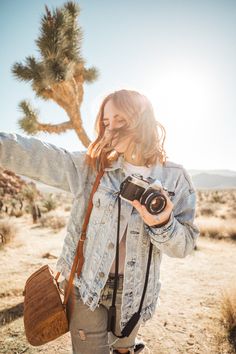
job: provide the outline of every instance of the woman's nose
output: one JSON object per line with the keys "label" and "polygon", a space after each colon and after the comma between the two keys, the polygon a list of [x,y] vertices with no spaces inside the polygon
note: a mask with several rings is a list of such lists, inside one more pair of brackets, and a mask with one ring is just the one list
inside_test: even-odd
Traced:
{"label": "woman's nose", "polygon": [[109,121],[108,128],[110,131],[114,130],[116,127],[116,123],[114,119],[110,119]]}

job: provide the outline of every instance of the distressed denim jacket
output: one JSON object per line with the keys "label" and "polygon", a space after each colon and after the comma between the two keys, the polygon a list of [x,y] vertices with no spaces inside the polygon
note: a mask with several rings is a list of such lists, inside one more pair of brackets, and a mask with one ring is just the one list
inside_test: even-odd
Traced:
{"label": "distressed denim jacket", "polygon": [[[149,180],[153,182],[158,179],[168,191],[175,192],[174,196],[170,197],[174,206],[169,222],[160,228],[152,228],[145,224],[136,210],[127,201],[121,200],[120,236],[127,227],[126,242],[126,256],[125,261],[121,324],[122,329],[132,315],[138,310],[143,290],[150,241],[154,245],[148,285],[141,315],[142,320],[146,321],[153,315],[157,304],[161,284],[159,279],[162,254],[164,253],[172,257],[185,257],[193,250],[199,232],[193,222],[195,211],[196,194],[190,178],[182,166],[171,162],[166,162],[163,166],[159,165],[153,166]],[[57,263],[57,269],[68,279],[80,234],[90,193],[96,176],[94,171],[85,163],[86,152],[70,152],[34,138],[26,138],[16,134],[0,133],[0,165],[5,168],[55,187],[71,192],[73,196],[73,204],[62,251]],[[100,293],[106,283],[110,269],[115,257],[115,245],[116,241],[118,196],[120,185],[125,177],[123,170],[123,159],[121,156],[110,168],[106,168],[98,188],[93,197],[93,207],[87,231],[87,236],[84,247],[85,260],[80,278],[75,277],[74,284],[79,287],[82,299],[93,311],[99,304]]]}

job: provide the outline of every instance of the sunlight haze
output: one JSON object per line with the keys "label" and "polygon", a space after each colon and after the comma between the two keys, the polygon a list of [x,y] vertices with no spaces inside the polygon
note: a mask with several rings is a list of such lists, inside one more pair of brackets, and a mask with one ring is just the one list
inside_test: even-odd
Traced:
{"label": "sunlight haze", "polygon": [[[228,0],[224,1],[173,1],[136,1],[132,0],[115,2],[104,0],[100,1],[77,1],[81,8],[79,22],[83,30],[82,53],[86,60],[86,67],[96,66],[101,74],[95,83],[85,86],[84,100],[81,111],[85,127],[91,139],[95,138],[93,127],[99,106],[104,96],[112,91],[124,88],[137,90],[146,95],[152,102],[157,118],[164,126],[167,132],[166,149],[169,159],[183,165],[189,169],[227,169],[236,170],[235,148],[236,116],[235,84],[236,74],[235,64],[236,60],[236,2]],[[2,45],[0,74],[2,79],[1,92],[1,131],[21,133],[16,121],[20,118],[18,103],[24,99],[29,99],[34,107],[39,110],[40,120],[51,124],[68,120],[66,114],[52,102],[45,102],[36,97],[29,84],[17,81],[11,73],[11,67],[16,62],[23,62],[26,56],[33,55],[38,56],[35,40],[39,34],[40,20],[46,3],[50,8],[62,5],[65,1],[42,1],[32,2],[28,0],[16,1],[4,1],[0,5],[0,36]],[[59,136],[39,133],[38,138],[70,150],[84,149],[73,131]]]}

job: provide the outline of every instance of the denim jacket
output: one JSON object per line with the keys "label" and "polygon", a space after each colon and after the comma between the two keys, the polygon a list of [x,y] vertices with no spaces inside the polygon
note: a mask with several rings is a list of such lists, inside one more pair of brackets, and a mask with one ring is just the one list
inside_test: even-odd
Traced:
{"label": "denim jacket", "polygon": [[[159,279],[160,275],[160,266],[163,252],[171,257],[185,257],[193,250],[199,232],[193,222],[195,211],[196,194],[190,178],[185,169],[180,165],[168,161],[164,165],[156,165],[151,168],[150,182],[160,181],[167,190],[172,192],[176,195],[170,197],[174,206],[170,219],[167,224],[159,228],[152,228],[145,224],[135,208],[124,200],[121,201],[120,235],[123,235],[127,227],[126,242],[126,249],[122,303],[121,328],[138,309],[143,289],[150,242],[154,245],[148,285],[141,315],[143,322],[153,316],[157,304],[161,284]],[[0,165],[5,168],[55,187],[71,192],[73,196],[73,204],[62,251],[57,263],[57,270],[61,272],[64,277],[68,279],[85,214],[89,196],[96,176],[95,172],[85,163],[86,152],[70,152],[34,138],[28,138],[15,134],[0,133]],[[115,257],[115,250],[117,223],[118,194],[121,182],[126,178],[123,169],[123,156],[119,158],[110,168],[106,168],[98,188],[93,197],[93,207],[87,231],[87,236],[84,247],[85,260],[80,278],[75,277],[74,284],[79,287],[82,299],[93,311],[99,304],[100,293],[106,283],[110,269]]]}

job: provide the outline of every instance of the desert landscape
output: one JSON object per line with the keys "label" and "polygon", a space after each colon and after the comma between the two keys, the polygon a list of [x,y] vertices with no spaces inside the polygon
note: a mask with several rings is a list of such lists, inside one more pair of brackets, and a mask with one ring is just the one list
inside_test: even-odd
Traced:
{"label": "desert landscape", "polygon": [[[160,304],[153,318],[145,325],[141,327],[139,335],[146,343],[145,353],[162,354],[192,353],[197,354],[225,354],[235,353],[236,295],[236,226],[235,222],[236,210],[236,189],[226,190],[198,190],[198,203],[196,217],[196,222],[201,232],[196,248],[193,253],[184,259],[170,258],[164,255],[161,270],[162,289],[160,295]],[[22,209],[19,200],[12,198],[11,191],[19,188],[20,180],[16,181],[14,175],[8,175],[8,192],[4,194],[1,186],[2,203],[0,221],[1,246],[0,251],[1,282],[0,295],[1,302],[0,313],[1,334],[0,339],[0,354],[38,353],[53,354],[64,354],[71,353],[71,347],[69,333],[51,343],[37,348],[28,344],[24,335],[23,318],[23,297],[22,293],[25,282],[29,275],[43,265],[48,263],[53,269],[60,253],[65,233],[66,223],[70,214],[71,196],[57,191],[32,192],[32,187],[24,196]]]}
{"label": "desert landscape", "polygon": [[[87,162],[97,168],[107,166],[122,154],[126,163],[123,167],[130,173],[137,168],[172,160],[185,166],[197,191],[196,223],[201,232],[193,252],[185,258],[171,258],[164,254],[160,272],[161,281],[160,302],[152,319],[140,327],[138,335],[146,344],[142,354],[236,354],[236,212],[235,107],[236,52],[235,48],[236,26],[236,1],[112,1],[52,1],[0,1],[0,20],[2,39],[1,69],[3,81],[1,96],[0,171],[0,354],[70,354],[72,350],[69,333],[41,347],[32,347],[26,339],[23,320],[25,282],[32,273],[47,263],[53,271],[61,252],[72,203],[72,195],[40,183],[41,179],[61,188],[67,179],[68,188],[79,193],[76,185],[80,175],[82,156],[77,151],[87,152]],[[173,189],[180,204],[185,193],[184,176],[178,171]],[[37,182],[23,176],[18,176],[2,167],[36,178]],[[74,231],[79,229],[75,222],[71,224]],[[100,225],[98,220],[94,227],[94,234]],[[86,179],[85,188],[91,183]],[[99,271],[101,277],[106,275]]]}

